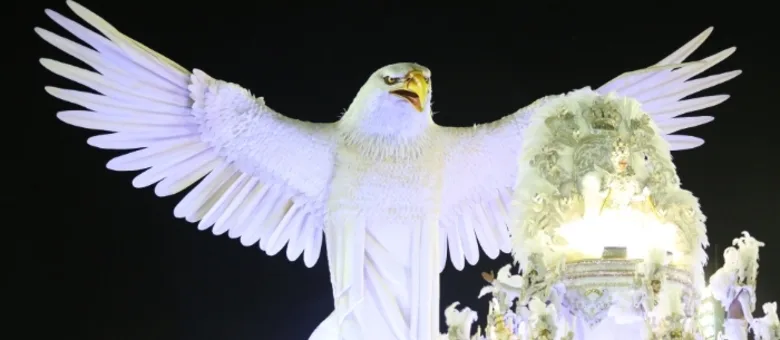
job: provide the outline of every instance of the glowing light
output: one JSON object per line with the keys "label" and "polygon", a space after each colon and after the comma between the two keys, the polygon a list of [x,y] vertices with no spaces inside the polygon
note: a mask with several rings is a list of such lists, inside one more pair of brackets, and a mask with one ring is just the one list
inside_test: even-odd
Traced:
{"label": "glowing light", "polygon": [[678,239],[677,232],[678,228],[672,224],[661,222],[655,217],[634,209],[624,209],[620,210],[607,210],[599,214],[595,214],[563,225],[558,229],[558,234],[567,241],[569,250],[587,258],[600,258],[605,247],[626,247],[628,259],[644,259],[651,249],[665,249],[673,254],[673,260],[679,256],[677,249]]}
{"label": "glowing light", "polygon": [[714,326],[716,321],[715,317],[713,314],[709,313],[702,316],[701,319],[700,323],[704,326],[710,327],[708,326]]}
{"label": "glowing light", "polygon": [[[715,339],[718,331],[718,319],[716,315],[716,308],[715,303],[712,299],[708,299],[702,303],[699,307],[698,316],[698,320],[702,334],[705,339]],[[706,294],[709,292],[708,291],[702,292]]]}

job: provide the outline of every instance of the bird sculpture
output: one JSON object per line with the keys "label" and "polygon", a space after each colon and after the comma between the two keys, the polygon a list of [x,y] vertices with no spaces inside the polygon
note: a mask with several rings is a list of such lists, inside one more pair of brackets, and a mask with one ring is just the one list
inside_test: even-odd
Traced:
{"label": "bird sculpture", "polygon": [[[432,87],[431,70],[417,63],[397,63],[383,67],[370,75],[338,122],[314,123],[285,117],[237,84],[213,78],[199,69],[187,69],[128,37],[94,13],[73,1],[66,1],[71,10],[96,32],[49,9],[47,15],[86,46],[40,28],[35,31],[46,41],[89,66],[91,70],[44,58],[40,63],[51,72],[85,86],[95,92],[46,87],[50,95],[83,108],[59,112],[57,118],[76,127],[108,132],[87,139],[96,148],[127,151],[107,163],[109,169],[117,171],[143,171],[131,181],[136,188],[153,186],[156,196],[169,196],[190,189],[174,209],[174,215],[216,235],[225,235],[275,256],[286,246],[286,257],[292,261],[301,258],[309,268],[317,263],[325,239],[335,310],[315,331],[310,339],[433,339],[439,336],[439,275],[448,257],[457,270],[478,262],[481,249],[490,259],[511,250],[508,226],[510,200],[516,180],[524,129],[535,110],[547,103],[544,98],[495,122],[465,128],[440,126],[433,122],[431,109]],[[709,122],[712,118],[678,116],[722,103],[728,96],[719,95],[683,100],[687,96],[738,76],[738,71],[689,80],[733,54],[733,47],[695,63],[682,63],[710,35],[710,28],[653,67],[620,76],[593,91],[604,94],[614,92],[640,101],[659,127],[674,151],[701,146],[702,139],[672,133]]]}

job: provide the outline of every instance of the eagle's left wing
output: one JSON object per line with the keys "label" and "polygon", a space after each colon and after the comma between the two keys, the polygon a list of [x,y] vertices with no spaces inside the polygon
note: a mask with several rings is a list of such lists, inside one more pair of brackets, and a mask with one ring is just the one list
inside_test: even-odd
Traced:
{"label": "eagle's left wing", "polygon": [[696,62],[683,64],[690,55],[706,40],[714,29],[710,27],[670,55],[651,67],[625,73],[606,83],[594,91],[604,95],[613,92],[621,96],[630,97],[642,103],[642,109],[652,117],[660,132],[669,143],[672,151],[691,149],[702,145],[704,141],[698,137],[672,134],[681,130],[705,124],[713,120],[711,116],[679,117],[685,114],[718,105],[728,99],[729,95],[716,95],[686,99],[683,99],[730,80],[741,74],[740,69],[695,79],[691,79],[726,59],[736,51],[734,46]]}
{"label": "eagle's left wing", "polygon": [[522,146],[522,132],[525,125],[522,113],[516,113],[494,122],[467,128],[444,127],[441,131],[447,144],[445,154],[440,225],[440,271],[445,268],[448,252],[452,263],[456,269],[463,270],[466,261],[473,265],[479,260],[479,246],[490,258],[495,259],[500,251],[509,252],[511,248],[508,227],[508,213],[518,168],[517,160]]}
{"label": "eagle's left wing", "polygon": [[[467,261],[474,265],[479,259],[479,246],[492,258],[498,257],[499,251],[510,252],[511,246],[508,230],[509,208],[517,174],[518,163],[523,141],[522,135],[528,116],[545,103],[546,99],[541,100],[498,121],[469,128],[443,128],[444,139],[448,141],[442,190],[443,200],[440,223],[441,270],[446,266],[447,252],[455,268],[462,269]],[[650,115],[669,144],[671,150],[684,150],[700,146],[704,142],[698,137],[672,134],[678,131],[711,122],[712,116],[679,117],[684,114],[715,106],[727,99],[728,95],[717,95],[688,99],[683,98],[727,81],[739,75],[741,71],[732,71],[692,80],[696,76],[724,60],[734,52],[735,48],[730,48],[697,62],[683,64],[687,58],[701,45],[713,31],[709,28],[654,66],[622,74],[594,91],[604,95],[612,93],[633,98],[642,103],[642,109]]]}

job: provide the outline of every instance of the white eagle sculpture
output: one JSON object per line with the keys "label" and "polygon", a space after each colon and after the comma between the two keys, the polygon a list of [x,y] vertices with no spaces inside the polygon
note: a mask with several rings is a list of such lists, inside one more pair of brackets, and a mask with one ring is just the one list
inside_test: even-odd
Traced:
{"label": "white eagle sculpture", "polygon": [[[59,112],[57,117],[70,125],[106,132],[87,141],[97,148],[128,151],[107,164],[114,171],[142,171],[132,182],[138,188],[153,186],[157,196],[169,196],[192,188],[174,209],[175,216],[197,224],[198,228],[237,239],[245,246],[256,246],[269,255],[276,255],[286,246],[286,256],[291,262],[301,257],[309,268],[317,262],[325,239],[336,311],[322,323],[311,339],[353,339],[376,338],[428,340],[439,336],[439,276],[448,256],[456,269],[478,262],[481,248],[490,259],[510,250],[508,210],[516,179],[523,134],[530,116],[548,101],[544,98],[498,121],[469,128],[445,127],[433,123],[431,70],[414,62],[388,65],[371,74],[339,121],[332,123],[313,123],[291,119],[271,109],[263,100],[236,84],[216,79],[197,69],[187,69],[136,42],[81,5],[68,0],[67,5],[97,32],[48,9],[48,17],[87,44],[83,45],[37,27],[36,31],[43,39],[93,68],[89,70],[44,58],[40,62],[52,72],[96,91],[92,92],[46,87],[47,93],[84,108]],[[701,146],[702,139],[672,133],[713,120],[707,116],[679,118],[683,114],[717,105],[728,98],[724,95],[682,99],[735,77],[739,70],[690,80],[735,52],[733,47],[695,63],[681,64],[712,32],[708,29],[653,67],[625,74],[592,91],[605,95],[613,92],[636,99],[652,117],[674,151]]]}

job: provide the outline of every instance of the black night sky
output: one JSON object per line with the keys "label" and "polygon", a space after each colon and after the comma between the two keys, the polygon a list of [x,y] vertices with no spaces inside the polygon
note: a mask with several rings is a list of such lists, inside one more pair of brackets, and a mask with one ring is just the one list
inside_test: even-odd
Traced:
{"label": "black night sky", "polygon": [[[780,268],[774,260],[780,256],[780,191],[778,110],[777,21],[747,2],[695,3],[556,1],[527,5],[522,1],[464,3],[376,2],[223,1],[85,1],[80,2],[129,36],[188,68],[200,68],[214,77],[239,83],[265,99],[271,107],[292,117],[316,121],[336,121],[370,73],[387,63],[416,60],[433,71],[436,120],[439,124],[464,126],[494,120],[548,94],[556,94],[590,85],[596,87],[625,71],[652,65],[710,26],[716,26],[712,36],[693,57],[699,59],[736,44],[736,54],[704,75],[736,69],[745,71],[740,77],[703,94],[731,94],[731,100],[705,112],[717,118],[712,124],[686,131],[708,141],[702,148],[674,154],[683,186],[700,197],[714,246],[709,253],[720,260],[722,251],[744,229],[768,244],[763,248],[758,293],[759,303],[780,300]],[[216,237],[172,216],[173,207],[183,195],[159,199],[151,189],[137,190],[129,184],[136,173],[109,172],[104,164],[117,153],[92,149],[84,141],[95,133],[58,122],[54,113],[74,107],[44,94],[44,85],[73,86],[39,66],[37,58],[48,57],[75,64],[75,60],[45,43],[32,32],[36,25],[70,37],[43,14],[46,7],[75,19],[63,0],[17,2],[11,21],[13,64],[6,64],[5,83],[17,84],[19,92],[6,97],[4,146],[15,153],[5,167],[12,190],[5,194],[7,240],[13,250],[6,309],[31,338],[49,332],[80,339],[236,339],[304,339],[333,309],[327,264],[323,255],[314,269],[306,269],[302,262],[289,263],[284,256],[269,257],[255,247],[247,248],[226,236]],[[488,301],[475,299],[483,282],[479,272],[498,269],[511,259],[507,255],[458,272],[449,265],[442,277],[442,308],[457,300],[484,313]]]}

